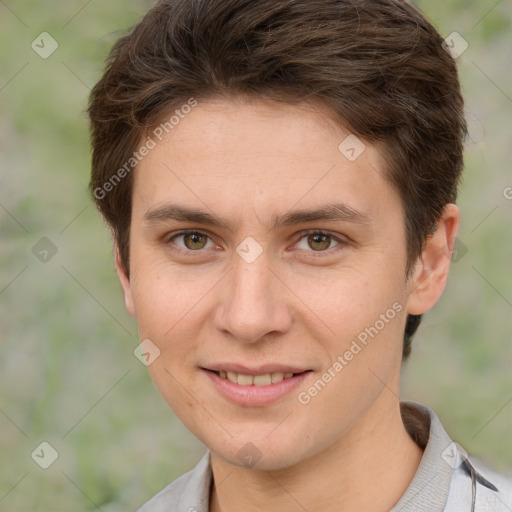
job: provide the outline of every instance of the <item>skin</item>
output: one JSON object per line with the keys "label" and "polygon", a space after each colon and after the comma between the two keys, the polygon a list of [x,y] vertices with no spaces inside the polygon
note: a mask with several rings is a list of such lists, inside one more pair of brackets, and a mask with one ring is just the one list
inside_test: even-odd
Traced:
{"label": "skin", "polygon": [[[399,387],[403,334],[407,313],[420,314],[432,308],[444,289],[450,265],[446,247],[451,249],[458,229],[459,211],[455,205],[447,205],[438,226],[407,278],[405,228],[400,197],[385,177],[385,165],[377,147],[367,143],[365,151],[354,161],[349,161],[337,148],[351,132],[330,119],[328,111],[316,104],[284,105],[261,99],[233,98],[202,101],[139,163],[134,176],[133,206],[130,236],[130,274],[128,278],[116,249],[116,264],[128,311],[137,319],[140,340],[149,339],[160,349],[160,356],[147,368],[165,400],[190,431],[210,449],[214,482],[209,503],[212,511],[340,511],[389,511],[404,493],[420,462],[422,452],[405,431],[399,411]],[[221,396],[201,368],[225,361],[251,366],[269,363],[291,364],[312,370],[297,389],[269,405],[257,407],[236,405]],[[376,322],[396,302],[403,308],[306,406],[297,401],[297,393],[312,386],[350,346],[359,333]],[[272,218],[297,209],[309,209],[340,202],[365,214],[365,222],[322,220],[271,229]],[[234,230],[167,218],[149,222],[144,215],[169,203],[201,209],[234,223]],[[248,235],[258,242],[263,251],[256,260],[248,264],[235,250]],[[256,446],[260,457],[255,465],[241,461],[238,452],[249,442]],[[187,237],[171,238],[182,229],[197,229],[207,236],[195,244]],[[318,230],[333,236],[323,245],[309,241],[303,230]]]}

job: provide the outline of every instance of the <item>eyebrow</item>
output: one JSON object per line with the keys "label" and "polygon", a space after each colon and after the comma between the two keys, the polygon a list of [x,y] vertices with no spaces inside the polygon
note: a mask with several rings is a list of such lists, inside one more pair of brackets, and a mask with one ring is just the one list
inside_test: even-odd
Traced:
{"label": "eyebrow", "polygon": [[[321,221],[341,221],[362,224],[370,224],[372,219],[367,213],[352,208],[341,203],[334,203],[325,205],[318,208],[307,210],[308,209],[290,211],[280,216],[272,215],[272,230],[283,226],[290,226],[302,223]],[[185,221],[206,225],[219,228],[223,228],[232,233],[236,231],[236,225],[214,214],[207,211],[175,204],[167,204],[147,211],[143,218],[144,222],[150,225],[165,222],[170,220]]]}

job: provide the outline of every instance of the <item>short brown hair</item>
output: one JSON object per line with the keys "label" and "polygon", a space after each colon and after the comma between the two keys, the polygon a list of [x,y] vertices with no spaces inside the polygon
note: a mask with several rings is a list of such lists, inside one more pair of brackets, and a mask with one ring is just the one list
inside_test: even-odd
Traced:
{"label": "short brown hair", "polygon": [[[381,146],[387,165],[387,176],[402,198],[407,239],[407,270],[411,269],[429,235],[434,231],[445,205],[454,202],[463,165],[463,144],[466,133],[462,99],[455,62],[442,45],[443,39],[429,21],[408,2],[397,0],[160,0],[129,33],[118,40],[111,51],[105,72],[91,93],[89,109],[93,148],[91,190],[98,207],[113,230],[125,270],[129,272],[129,232],[131,216],[132,179],[131,166],[126,167],[149,127],[154,126],[172,109],[191,100],[217,96],[254,95],[289,103],[315,99],[324,103],[340,123],[362,139]],[[404,356],[409,355],[411,339],[422,317],[409,315],[404,337]]]}

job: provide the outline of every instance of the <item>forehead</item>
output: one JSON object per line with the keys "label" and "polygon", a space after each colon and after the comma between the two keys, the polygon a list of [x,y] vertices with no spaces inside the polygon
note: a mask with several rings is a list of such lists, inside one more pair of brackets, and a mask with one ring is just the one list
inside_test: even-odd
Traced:
{"label": "forehead", "polygon": [[199,100],[192,109],[175,109],[148,135],[155,145],[138,164],[135,172],[134,193],[134,212],[139,209],[141,214],[170,202],[181,202],[198,207],[215,205],[216,213],[220,208],[226,215],[241,216],[251,212],[275,221],[276,215],[296,206],[301,208],[338,203],[370,215],[381,215],[386,202],[397,200],[397,196],[385,176],[383,158],[378,148],[359,139],[346,128],[334,121],[327,108],[315,103],[286,104],[261,99],[238,98]]}

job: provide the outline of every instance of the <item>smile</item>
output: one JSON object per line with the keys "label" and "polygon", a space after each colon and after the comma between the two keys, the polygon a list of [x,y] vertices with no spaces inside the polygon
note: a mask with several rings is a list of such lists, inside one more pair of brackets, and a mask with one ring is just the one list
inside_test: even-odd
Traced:
{"label": "smile", "polygon": [[233,383],[236,383],[243,386],[248,386],[252,385],[257,386],[266,386],[278,383],[286,379],[292,378],[295,374],[292,372],[283,373],[283,372],[268,373],[259,375],[250,375],[222,370],[217,373],[221,378],[226,379]]}
{"label": "smile", "polygon": [[[214,368],[209,369],[201,368],[202,372],[207,378],[215,393],[226,399],[233,404],[244,407],[259,407],[266,406],[292,395],[292,392],[296,390],[304,380],[314,373],[311,369],[306,371],[294,368],[295,371],[278,371],[278,368],[265,368],[256,369],[236,368],[232,367],[228,369]],[[284,370],[285,368],[279,368],[279,370]],[[290,370],[293,368],[286,368],[286,370]]]}

